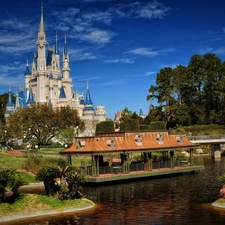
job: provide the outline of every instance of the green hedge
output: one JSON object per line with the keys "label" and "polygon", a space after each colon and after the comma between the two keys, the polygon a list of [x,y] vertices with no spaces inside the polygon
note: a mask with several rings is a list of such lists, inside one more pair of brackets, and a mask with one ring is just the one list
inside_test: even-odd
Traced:
{"label": "green hedge", "polygon": [[150,130],[166,130],[166,123],[163,121],[154,121],[150,122]]}
{"label": "green hedge", "polygon": [[149,125],[140,125],[140,130],[151,130]]}
{"label": "green hedge", "polygon": [[120,124],[120,131],[124,131],[129,130],[129,131],[132,130],[140,130],[139,121],[138,119],[129,119],[125,121]]}
{"label": "green hedge", "polygon": [[96,126],[96,130],[95,133],[97,137],[100,133],[112,132],[115,132],[114,126],[114,122],[109,120],[107,121],[103,121],[97,124]]}

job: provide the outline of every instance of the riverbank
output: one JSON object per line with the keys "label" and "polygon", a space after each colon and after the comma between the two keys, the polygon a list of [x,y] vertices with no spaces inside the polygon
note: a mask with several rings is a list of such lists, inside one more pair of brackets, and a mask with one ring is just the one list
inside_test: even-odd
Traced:
{"label": "riverbank", "polygon": [[71,200],[61,201],[56,198],[45,196],[33,194],[27,194],[13,204],[2,203],[0,207],[0,224],[8,225],[17,223],[29,220],[33,220],[38,219],[44,220],[56,217],[63,217],[71,213],[79,213],[79,212],[93,209],[96,206],[93,202],[85,198]]}

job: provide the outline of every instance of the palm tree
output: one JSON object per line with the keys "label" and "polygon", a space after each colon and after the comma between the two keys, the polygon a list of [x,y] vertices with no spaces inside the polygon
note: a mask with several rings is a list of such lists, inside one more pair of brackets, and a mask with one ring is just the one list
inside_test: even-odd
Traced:
{"label": "palm tree", "polygon": [[86,176],[82,174],[77,172],[72,172],[74,173],[68,173],[66,177],[67,183],[68,183],[68,187],[70,192],[69,197],[70,199],[79,198],[83,197],[83,190],[81,185],[85,183],[87,180]]}
{"label": "palm tree", "polygon": [[85,183],[86,182],[86,178],[84,175],[80,174],[78,169],[73,166],[69,165],[65,166],[66,165],[48,165],[50,166],[45,166],[41,168],[38,172],[35,178],[39,181],[43,181],[45,186],[46,194],[49,195],[53,195],[57,193],[58,193],[58,197],[60,200],[69,199],[79,198],[83,197],[81,184]]}
{"label": "palm tree", "polygon": [[18,188],[21,186],[26,184],[26,182],[20,177],[19,173],[12,169],[1,169],[0,172],[0,201],[5,202],[13,203],[19,195]]}
{"label": "palm tree", "polygon": [[51,196],[55,194],[58,190],[58,186],[55,179],[58,177],[58,170],[57,166],[53,165],[43,166],[37,173],[36,176],[36,180],[38,181],[42,181],[44,182],[45,190],[46,194]]}

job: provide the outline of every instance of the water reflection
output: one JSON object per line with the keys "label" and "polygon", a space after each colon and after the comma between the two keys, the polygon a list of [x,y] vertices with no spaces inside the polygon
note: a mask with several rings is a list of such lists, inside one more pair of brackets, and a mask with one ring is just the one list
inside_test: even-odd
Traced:
{"label": "water reflection", "polygon": [[131,225],[144,224],[165,225],[169,224],[178,225],[182,224],[199,225],[200,222],[205,225],[210,224],[225,224],[225,210],[217,209],[210,204],[215,201],[219,196],[219,191],[222,185],[218,180],[219,176],[225,173],[225,157],[218,161],[212,160],[209,156],[204,158],[205,170],[199,172],[195,174],[172,177],[152,179],[113,185],[109,185],[94,187],[85,187],[84,190],[88,198],[92,200],[96,203],[96,208],[92,211],[74,215],[74,214],[67,215],[63,217],[56,217],[46,222],[35,221],[32,223],[21,223],[24,224],[35,225],[45,224],[54,225],[52,224],[63,225],[69,224],[84,225]]}

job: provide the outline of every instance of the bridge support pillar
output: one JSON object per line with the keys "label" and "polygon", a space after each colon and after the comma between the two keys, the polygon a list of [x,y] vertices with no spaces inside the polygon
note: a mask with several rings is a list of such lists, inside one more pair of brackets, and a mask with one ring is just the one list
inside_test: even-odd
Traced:
{"label": "bridge support pillar", "polygon": [[221,156],[220,148],[220,144],[211,144],[211,157],[214,158],[220,158]]}

